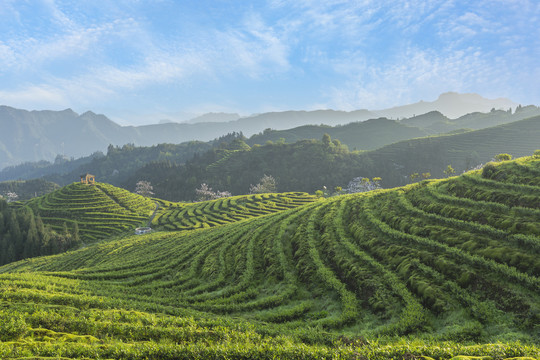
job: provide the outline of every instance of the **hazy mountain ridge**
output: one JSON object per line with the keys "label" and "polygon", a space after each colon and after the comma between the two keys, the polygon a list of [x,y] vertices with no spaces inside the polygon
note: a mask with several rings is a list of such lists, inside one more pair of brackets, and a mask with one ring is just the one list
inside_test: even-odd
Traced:
{"label": "hazy mountain ridge", "polygon": [[[351,150],[365,150],[377,158],[379,172],[366,168],[357,172],[363,176],[379,176],[385,174],[385,186],[401,185],[410,173],[429,171],[441,177],[443,168],[450,164],[460,171],[490,159],[499,152],[508,152],[515,156],[525,155],[537,148],[537,120],[513,121],[529,115],[540,113],[538,108],[531,106],[520,108],[513,114],[506,111],[497,111],[471,114],[455,120],[450,120],[437,111],[401,121],[376,119],[333,127],[326,125],[307,125],[287,130],[266,130],[244,141],[251,146],[258,144],[263,145],[269,142],[280,144],[312,139],[321,139],[325,132]],[[76,180],[81,173],[90,172],[102,181],[125,186],[132,190],[133,184],[126,185],[126,181],[134,176],[145,177],[145,165],[151,162],[171,162],[175,167],[188,161],[196,154],[202,154],[224,142],[229,143],[240,135],[231,134],[209,142],[188,142],[175,145],[163,144],[144,147],[129,145],[108,148],[106,157],[102,152],[74,160],[57,157],[54,163],[45,162],[27,163],[6,168],[0,171],[0,181],[38,178],[43,177],[64,186]],[[473,131],[461,128],[465,122],[471,126],[504,123],[508,126],[486,128],[484,132]],[[461,133],[464,137],[432,136],[428,137],[436,126],[444,126],[453,136]],[[256,182],[262,174],[252,174],[243,180]],[[406,124],[418,124],[426,127],[420,129]],[[397,171],[394,166],[405,166],[404,170]],[[461,142],[462,137],[475,140]],[[195,183],[190,185],[190,191],[197,187]],[[302,162],[294,166],[306,166]],[[273,169],[262,170],[269,172]]]}
{"label": "hazy mountain ridge", "polygon": [[[89,111],[80,115],[69,109],[61,111],[30,111],[17,109],[7,106],[0,106],[0,168],[21,163],[27,161],[52,160],[59,154],[74,157],[86,156],[97,151],[105,151],[108,145],[123,145],[129,143],[140,146],[148,146],[163,143],[179,143],[192,140],[208,141],[231,132],[243,132],[247,137],[269,128],[282,130],[310,124],[324,124],[332,126],[377,118],[381,116],[402,118],[412,111],[418,114],[425,108],[424,112],[432,111],[439,104],[444,107],[440,112],[454,104],[454,108],[459,108],[460,104],[469,104],[468,110],[479,111],[486,108],[506,108],[515,103],[505,99],[489,100],[475,94],[443,94],[436,102],[422,103],[424,107],[417,107],[413,104],[384,111],[373,112],[366,110],[359,110],[348,112],[331,110],[274,112],[255,115],[231,121],[221,121],[234,118],[236,114],[209,114],[191,120],[195,123],[167,123],[139,126],[121,126],[104,116]],[[205,119],[219,119],[219,122],[206,122]]]}
{"label": "hazy mountain ridge", "polygon": [[469,113],[478,112],[488,112],[492,109],[499,110],[506,110],[517,107],[518,104],[506,98],[487,99],[478,94],[472,93],[461,94],[454,92],[448,92],[440,95],[437,100],[431,102],[421,101],[415,103],[382,110],[378,110],[372,111],[380,116],[391,118],[414,117],[415,115],[427,113],[433,111],[438,111],[442,113],[446,116],[453,119],[457,118]]}

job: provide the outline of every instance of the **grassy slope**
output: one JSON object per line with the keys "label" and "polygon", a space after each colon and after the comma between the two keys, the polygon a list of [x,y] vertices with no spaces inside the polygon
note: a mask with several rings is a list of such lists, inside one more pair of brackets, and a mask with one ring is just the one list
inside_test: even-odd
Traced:
{"label": "grassy slope", "polygon": [[151,225],[164,230],[191,230],[211,227],[289,209],[316,200],[314,196],[303,193],[293,193],[250,195],[232,197],[197,203],[175,203],[158,199],[152,200],[105,183],[98,183],[94,186],[89,186],[78,183],[74,183],[47,195],[18,204],[18,206],[27,206],[39,213],[45,223],[60,231],[66,222],[71,229],[73,223],[77,222],[82,239],[87,240],[101,239],[130,230],[140,225],[146,224],[158,203],[159,207]]}
{"label": "grassy slope", "polygon": [[[361,356],[384,359],[426,355],[445,360],[458,354],[487,355],[497,359],[521,356],[540,357],[538,347],[519,344],[464,346],[468,342],[519,341],[537,344],[540,338],[540,223],[540,159],[529,158],[499,164],[484,179],[478,172],[442,181],[423,182],[398,189],[333,198],[273,214],[210,229],[152,234],[99,244],[72,253],[11,264],[0,269],[3,325],[4,343],[0,343],[0,357],[17,353],[29,356],[33,354],[119,358],[159,357],[168,358],[224,357],[241,358],[264,357],[329,358]],[[398,340],[389,347],[378,336],[413,336],[424,340],[409,342]]]}

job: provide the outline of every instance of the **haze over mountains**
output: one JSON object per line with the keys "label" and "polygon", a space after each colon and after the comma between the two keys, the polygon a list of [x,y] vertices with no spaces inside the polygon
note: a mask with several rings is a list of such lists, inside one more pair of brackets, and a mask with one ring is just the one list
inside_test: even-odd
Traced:
{"label": "haze over mountains", "polygon": [[491,100],[474,93],[465,94],[461,94],[453,92],[448,92],[440,95],[438,99],[432,102],[426,102],[422,101],[412,104],[390,108],[385,110],[379,110],[373,111],[380,116],[390,118],[413,117],[416,115],[424,114],[433,111],[439,111],[447,117],[453,119],[457,118],[469,113],[478,112],[488,112],[493,108],[506,110],[510,108],[515,108],[518,104],[506,98],[500,98]]}
{"label": "haze over mountains", "polygon": [[[422,114],[431,111],[440,111],[438,125],[428,132],[434,133],[452,131],[459,127],[476,128],[468,123],[467,119],[457,122],[452,126],[448,126],[450,118],[472,112],[484,112],[494,108],[506,110],[517,105],[509,99],[486,99],[476,94],[445,93],[433,102],[423,102],[390,109],[377,111],[359,110],[350,112],[329,110],[272,112],[241,118],[237,114],[213,113],[200,116],[185,123],[164,123],[141,126],[121,126],[104,116],[89,111],[79,115],[70,109],[59,111],[30,111],[17,109],[7,106],[0,106],[0,169],[12,165],[27,161],[52,160],[59,154],[71,157],[78,157],[88,155],[96,151],[104,151],[109,144],[118,145],[129,143],[141,146],[147,146],[162,143],[179,143],[192,140],[208,141],[231,132],[241,132],[248,137],[269,128],[280,130],[288,129],[309,124],[323,124],[332,126],[382,117],[401,118]],[[423,128],[410,119],[409,123],[403,121],[404,125]],[[505,121],[514,121],[518,119],[508,119]]]}

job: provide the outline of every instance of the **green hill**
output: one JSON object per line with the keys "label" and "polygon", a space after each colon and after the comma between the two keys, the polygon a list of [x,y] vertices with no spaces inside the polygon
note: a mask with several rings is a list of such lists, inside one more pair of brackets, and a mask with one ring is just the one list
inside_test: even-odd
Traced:
{"label": "green hill", "polygon": [[286,130],[266,130],[262,133],[251,137],[246,141],[249,145],[260,144],[264,144],[268,141],[277,142],[284,140],[287,144],[302,140],[313,139],[321,139],[326,132],[333,138],[339,139],[342,143],[347,145],[350,149],[367,150],[372,150],[399,141],[428,135],[430,133],[421,129],[401,124],[396,121],[384,118],[380,118],[333,127],[325,125],[308,125]]}
{"label": "green hill", "polygon": [[369,153],[369,157],[373,163],[377,165],[378,174],[383,178],[384,186],[396,186],[406,184],[408,175],[415,173],[429,172],[435,177],[444,177],[443,171],[449,163],[458,174],[481,163],[486,163],[500,153],[508,153],[516,157],[525,156],[531,153],[540,146],[538,134],[540,134],[540,116],[530,118],[489,128],[451,135],[434,136],[403,141],[383,147]]}
{"label": "green hill", "polygon": [[156,206],[151,200],[105,183],[97,183],[93,185],[87,185],[79,183],[74,183],[48,194],[28,201],[24,205],[31,208],[35,213],[40,215],[44,223],[50,225],[54,229],[61,230],[65,222],[70,228],[77,222],[82,240],[95,240],[132,229],[148,220]]}
{"label": "green hill", "polygon": [[246,141],[249,145],[264,144],[268,141],[276,142],[283,141],[290,143],[302,140],[319,139],[326,133],[340,141],[351,149],[366,150],[373,150],[399,141],[432,135],[451,133],[465,129],[477,130],[518,121],[540,115],[540,109],[533,105],[525,107],[519,107],[514,114],[510,111],[494,110],[488,113],[474,112],[452,120],[437,111],[432,111],[424,114],[402,119],[398,121],[381,118],[335,126],[321,125],[307,125],[284,130],[276,130],[268,129],[252,136]]}
{"label": "green hill", "polygon": [[[9,209],[15,211],[22,220],[18,221],[18,227],[25,233],[21,236],[17,236],[17,245],[10,249],[11,255],[5,259],[4,253],[0,258],[0,264],[46,254],[55,254],[80,246],[80,239],[85,245],[99,239],[103,239],[116,235],[130,233],[135,227],[150,224],[159,230],[191,230],[216,226],[260,216],[296,207],[317,200],[315,196],[302,193],[258,194],[223,198],[218,200],[193,203],[175,203],[158,199],[149,199],[109,184],[99,183],[88,185],[74,183],[46,195],[26,201],[11,203]],[[10,247],[1,239],[2,233],[8,233],[6,241],[15,241],[13,237],[21,231],[13,228],[12,214],[6,211],[3,215],[0,211],[0,250],[4,251]],[[43,234],[45,224],[55,231],[52,235],[40,235],[35,239],[30,236],[29,223],[39,223],[38,230]],[[38,215],[39,220],[29,220],[34,214]],[[9,207],[2,201],[0,209]],[[33,251],[29,251],[27,247],[32,247]]]}
{"label": "green hill", "polygon": [[182,165],[160,162],[148,164],[137,171],[122,187],[131,188],[140,180],[146,180],[152,183],[157,197],[170,200],[192,201],[196,199],[195,189],[203,183],[211,184],[211,188],[230,191],[233,195],[248,194],[251,185],[257,184],[264,174],[271,175],[277,179],[277,192],[298,191],[313,193],[324,186],[331,187],[346,184],[353,178],[366,173],[366,171],[373,172],[373,165],[365,155],[357,152],[351,152],[337,141],[325,143],[319,140],[304,140],[291,144],[280,143],[261,146],[255,144],[252,148],[236,149],[237,145],[232,149],[227,148],[215,149],[204,154],[196,156]]}
{"label": "green hill", "polygon": [[444,180],[426,181],[401,188],[331,198],[299,206],[289,210],[201,230],[147,234],[89,246],[74,252],[10,264],[0,268],[0,318],[0,357],[47,356],[106,358],[323,358],[414,359],[422,355],[445,360],[458,355],[485,356],[495,359],[520,357],[539,358],[540,331],[540,197],[540,158],[529,158],[489,165],[483,170]]}

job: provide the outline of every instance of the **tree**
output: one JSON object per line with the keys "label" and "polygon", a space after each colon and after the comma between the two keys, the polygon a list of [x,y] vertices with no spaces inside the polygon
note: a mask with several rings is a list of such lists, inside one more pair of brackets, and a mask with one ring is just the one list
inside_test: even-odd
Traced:
{"label": "tree", "polygon": [[512,155],[506,153],[502,153],[497,155],[494,157],[494,160],[498,162],[503,161],[511,160],[512,159]]}
{"label": "tree", "polygon": [[446,170],[443,171],[444,174],[448,177],[449,177],[455,173],[455,172],[454,168],[450,165],[448,165],[446,169]]}
{"label": "tree", "polygon": [[14,192],[9,191],[5,193],[5,197],[8,203],[11,202],[16,201],[16,200],[18,197],[18,195]]}
{"label": "tree", "polygon": [[409,177],[411,181],[412,182],[416,182],[414,181],[420,177],[419,173],[415,172],[416,173],[412,173]]}
{"label": "tree", "polygon": [[231,193],[227,191],[213,191],[211,187],[210,187],[205,183],[200,184],[200,188],[195,190],[197,197],[198,201],[205,201],[212,200],[225,197],[230,197]]}
{"label": "tree", "polygon": [[250,185],[250,193],[252,194],[269,193],[276,192],[277,188],[277,186],[275,178],[270,175],[265,175],[258,181],[260,182],[256,185]]}
{"label": "tree", "polygon": [[329,147],[331,143],[331,138],[329,134],[327,133],[325,133],[322,138],[322,141],[325,146]]}
{"label": "tree", "polygon": [[148,181],[141,181],[143,180],[136,182],[136,189],[135,191],[136,193],[145,197],[149,197],[152,195],[154,195],[153,188],[150,182]]}
{"label": "tree", "polygon": [[347,187],[344,190],[345,193],[352,193],[365,192],[378,189],[381,189],[380,182],[382,179],[379,177],[375,177],[371,180],[366,177],[356,177],[348,183]]}
{"label": "tree", "polygon": [[424,180],[430,178],[431,176],[430,172],[426,172],[421,174],[423,180],[424,178]]}

